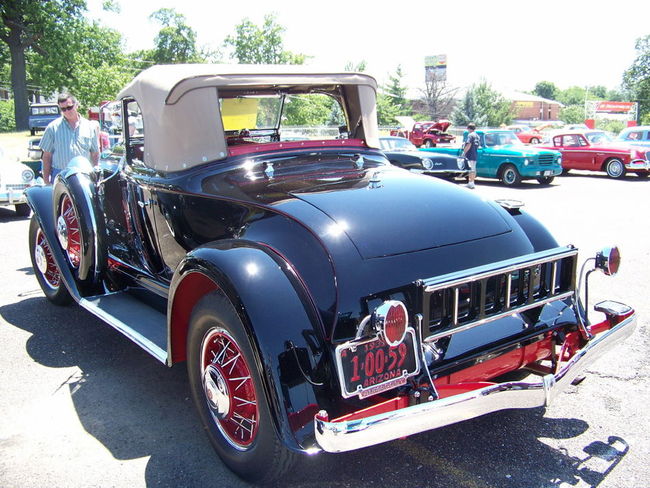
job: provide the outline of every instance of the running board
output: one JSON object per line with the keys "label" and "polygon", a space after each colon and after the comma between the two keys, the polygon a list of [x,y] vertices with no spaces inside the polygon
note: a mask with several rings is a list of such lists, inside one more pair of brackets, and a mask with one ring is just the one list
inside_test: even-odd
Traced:
{"label": "running board", "polygon": [[82,298],[79,303],[84,308],[123,334],[165,365],[167,360],[167,319],[165,315],[125,292],[117,292],[111,294]]}

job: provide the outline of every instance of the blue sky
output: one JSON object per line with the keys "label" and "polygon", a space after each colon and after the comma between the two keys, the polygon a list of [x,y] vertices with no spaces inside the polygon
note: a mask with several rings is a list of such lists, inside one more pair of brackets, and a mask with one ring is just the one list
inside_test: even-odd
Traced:
{"label": "blue sky", "polygon": [[197,31],[199,44],[217,48],[245,17],[260,25],[266,13],[275,13],[277,22],[286,28],[284,39],[286,49],[312,56],[311,64],[342,70],[348,60],[355,63],[365,59],[368,72],[383,83],[399,64],[405,73],[404,83],[413,91],[424,82],[424,56],[446,54],[448,59],[448,80],[451,85],[464,87],[484,78],[498,88],[532,90],[537,81],[551,80],[559,87],[598,85],[615,88],[620,84],[622,73],[635,59],[634,40],[650,33],[645,21],[650,15],[650,2],[637,0],[610,2],[575,0],[551,0],[527,2],[507,0],[452,2],[403,2],[416,10],[399,9],[400,4],[361,0],[353,2],[310,2],[287,0],[262,1],[254,0],[238,3],[197,0],[170,1],[160,0],[118,0],[122,12],[118,15],[101,11],[101,0],[88,0],[89,16],[123,33],[129,50],[151,48],[159,26],[147,18],[152,12],[163,7],[170,7],[186,16],[188,24]]}

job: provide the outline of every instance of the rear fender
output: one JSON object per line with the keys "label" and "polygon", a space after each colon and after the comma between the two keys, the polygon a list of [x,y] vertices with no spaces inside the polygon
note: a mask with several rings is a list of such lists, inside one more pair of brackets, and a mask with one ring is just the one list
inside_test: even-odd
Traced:
{"label": "rear fender", "polygon": [[323,329],[311,297],[292,267],[270,248],[251,241],[231,240],[200,247],[190,252],[177,269],[172,282],[168,307],[169,327],[169,363],[185,360],[187,334],[192,308],[205,293],[218,289],[229,299],[238,313],[257,356],[255,365],[263,382],[266,396],[279,436],[289,448],[302,450],[311,447],[313,438],[313,416],[318,411],[313,371],[324,353],[323,338],[318,331]]}

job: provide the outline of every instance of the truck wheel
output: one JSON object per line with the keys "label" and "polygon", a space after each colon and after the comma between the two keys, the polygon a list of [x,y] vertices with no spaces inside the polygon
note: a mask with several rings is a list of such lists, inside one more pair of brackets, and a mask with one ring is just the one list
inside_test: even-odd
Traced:
{"label": "truck wheel", "polygon": [[32,216],[29,229],[29,247],[30,255],[35,275],[43,292],[48,300],[57,305],[65,305],[71,303],[72,299],[67,289],[61,280],[59,270],[53,258],[50,246],[41,229],[35,216]]}
{"label": "truck wheel", "polygon": [[226,465],[241,478],[255,482],[267,483],[279,479],[292,468],[298,459],[298,455],[286,448],[277,435],[267,402],[252,345],[236,312],[228,299],[220,292],[212,292],[200,300],[192,312],[187,341],[187,364],[190,388],[203,425],[214,448]]}
{"label": "truck wheel", "polygon": [[506,164],[501,171],[501,180],[503,184],[510,187],[517,186],[521,183],[521,177],[518,171],[514,165],[510,164]]}
{"label": "truck wheel", "polygon": [[22,217],[26,217],[30,215],[31,209],[29,205],[25,203],[20,203],[22,204],[15,204],[15,211],[17,215]]}
{"label": "truck wheel", "polygon": [[538,144],[540,141],[540,139],[535,137],[532,137],[529,142],[531,144]]}
{"label": "truck wheel", "polygon": [[428,139],[424,141],[424,145],[427,149],[428,148],[436,147],[436,144],[430,139]]}
{"label": "truck wheel", "polygon": [[618,158],[614,158],[607,161],[605,169],[609,177],[616,179],[621,178],[625,175],[625,168],[621,160],[617,159]]}

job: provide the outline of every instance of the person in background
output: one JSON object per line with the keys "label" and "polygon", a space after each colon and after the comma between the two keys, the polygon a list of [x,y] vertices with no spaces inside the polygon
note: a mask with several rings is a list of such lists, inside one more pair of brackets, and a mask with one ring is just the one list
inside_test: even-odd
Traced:
{"label": "person in background", "polygon": [[479,136],[475,131],[475,124],[469,123],[467,127],[468,132],[468,137],[463,149],[462,155],[466,160],[469,167],[468,179],[468,183],[467,187],[471,189],[475,188],[476,169],[477,153],[480,142]]}
{"label": "person in background", "polygon": [[82,117],[78,112],[78,103],[75,97],[69,93],[64,93],[58,96],[57,102],[61,112],[61,116],[50,123],[45,130],[40,145],[43,152],[43,177],[46,184],[52,184],[56,175],[65,169],[70,160],[77,156],[82,156],[90,160],[93,165],[97,165],[99,160],[99,139],[97,129],[90,121]]}

